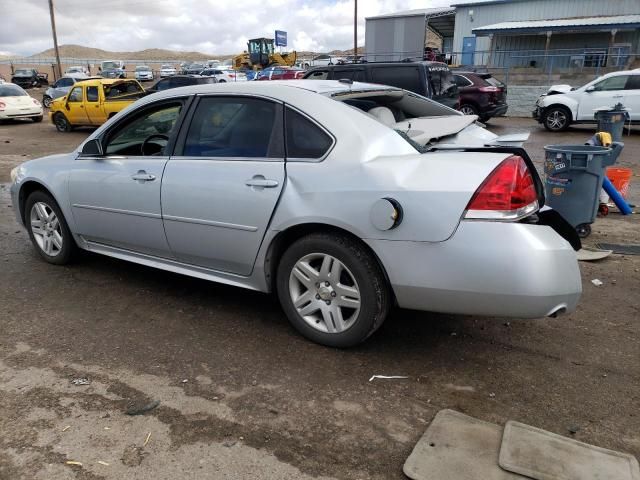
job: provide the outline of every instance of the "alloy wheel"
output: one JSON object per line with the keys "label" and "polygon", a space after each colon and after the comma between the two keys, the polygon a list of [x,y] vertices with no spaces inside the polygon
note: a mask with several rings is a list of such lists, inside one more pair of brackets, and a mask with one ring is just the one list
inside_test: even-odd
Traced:
{"label": "alloy wheel", "polygon": [[465,115],[476,115],[476,113],[472,106],[464,105],[458,110]]}
{"label": "alloy wheel", "polygon": [[54,211],[50,206],[43,202],[38,202],[33,205],[30,214],[30,227],[37,245],[45,254],[51,257],[57,256],[61,251],[63,247],[63,241],[62,228],[58,218]]}
{"label": "alloy wheel", "polygon": [[547,115],[547,122],[551,130],[561,130],[566,124],[567,120],[567,116],[563,111],[559,110],[554,110]]}
{"label": "alloy wheel", "polygon": [[341,261],[330,255],[322,253],[312,253],[298,260],[291,271],[289,279],[289,293],[294,307],[302,319],[309,325],[315,329],[326,333],[340,333],[345,331],[353,325],[359,314],[361,305],[360,290],[353,274]]}

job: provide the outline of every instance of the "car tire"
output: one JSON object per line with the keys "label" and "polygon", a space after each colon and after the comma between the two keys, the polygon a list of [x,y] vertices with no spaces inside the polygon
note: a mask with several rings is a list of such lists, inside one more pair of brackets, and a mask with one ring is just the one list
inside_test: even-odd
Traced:
{"label": "car tire", "polygon": [[44,98],[43,99],[42,102],[45,108],[50,108],[53,100],[52,99],[50,96],[46,95],[42,97]]}
{"label": "car tire", "polygon": [[49,263],[57,265],[63,265],[69,263],[77,247],[62,213],[56,201],[46,192],[38,190],[29,195],[25,203],[24,214],[25,224],[30,238],[38,254]]}
{"label": "car tire", "polygon": [[543,114],[543,124],[548,131],[557,132],[565,131],[571,125],[571,112],[566,107],[560,106],[554,106],[545,110]]}
{"label": "car tire", "polygon": [[328,233],[316,233],[301,238],[293,243],[283,254],[278,265],[276,284],[279,299],[283,309],[292,325],[305,337],[315,342],[329,347],[346,348],[361,343],[377,330],[386,318],[391,302],[391,295],[383,271],[375,258],[360,242],[344,235]]}
{"label": "car tire", "polygon": [[218,80],[218,83],[226,83],[226,80],[222,79]]}
{"label": "car tire", "polygon": [[465,115],[478,115],[478,110],[474,105],[470,104],[464,104],[459,107],[459,111]]}
{"label": "car tire", "polygon": [[43,118],[43,116],[41,115],[39,116],[33,117],[31,118],[34,123],[37,123],[42,122]]}
{"label": "car tire", "polygon": [[69,122],[63,113],[57,112],[53,117],[53,122],[56,128],[60,132],[70,132],[72,128],[71,124]]}

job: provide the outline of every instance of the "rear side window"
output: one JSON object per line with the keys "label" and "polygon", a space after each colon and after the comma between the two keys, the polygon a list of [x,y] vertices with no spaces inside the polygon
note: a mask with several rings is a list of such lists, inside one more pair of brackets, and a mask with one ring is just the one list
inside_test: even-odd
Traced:
{"label": "rear side window", "polygon": [[504,83],[493,77],[487,77],[489,78],[484,78],[485,81],[491,85],[495,87],[501,88],[505,86]]}
{"label": "rear side window", "polygon": [[464,77],[460,75],[454,75],[453,78],[454,83],[459,87],[467,87],[472,85],[472,82],[465,77]]}
{"label": "rear side window", "polygon": [[69,102],[82,102],[83,100],[83,94],[82,87],[74,87],[69,94],[68,99]]}
{"label": "rear side window", "polygon": [[410,66],[375,67],[371,68],[371,81],[375,83],[397,87],[418,93],[422,93],[423,89],[420,88],[420,77],[419,66]]}
{"label": "rear side window", "polygon": [[314,71],[309,73],[305,78],[307,79],[318,80],[325,80],[327,79],[329,74],[328,70],[317,70],[319,71]]}
{"label": "rear side window", "polygon": [[334,71],[334,79],[338,80],[343,79],[350,79],[354,81],[365,81],[364,75],[364,71],[360,69],[339,69],[335,68]]}
{"label": "rear side window", "polygon": [[97,102],[99,98],[98,87],[96,86],[88,86],[87,89],[87,101],[90,102]]}
{"label": "rear side window", "polygon": [[264,158],[282,158],[282,128],[274,128],[277,123],[277,105],[271,101],[242,97],[209,97],[200,99],[188,131],[183,151],[183,156],[249,158],[255,159]]}
{"label": "rear side window", "polygon": [[304,116],[287,107],[285,115],[285,122],[286,152],[287,158],[318,159],[324,156],[331,147],[333,142],[332,138],[317,125]]}
{"label": "rear side window", "polygon": [[628,90],[640,90],[640,75],[631,75],[627,81],[625,89]]}

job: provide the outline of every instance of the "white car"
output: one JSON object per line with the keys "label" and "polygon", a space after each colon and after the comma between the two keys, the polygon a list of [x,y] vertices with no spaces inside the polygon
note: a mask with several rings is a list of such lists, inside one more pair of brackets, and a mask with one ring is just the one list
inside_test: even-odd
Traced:
{"label": "white car", "polygon": [[27,92],[18,85],[11,83],[0,83],[0,120],[6,120],[20,118],[29,118],[35,122],[40,122],[43,118],[43,108],[40,102],[36,99],[29,96]]}
{"label": "white car", "polygon": [[71,66],[66,69],[64,73],[65,76],[74,76],[78,74],[82,74],[88,76],[90,74],[87,68],[83,66]]}
{"label": "white car", "polygon": [[575,123],[595,123],[594,114],[596,110],[603,107],[612,107],[619,103],[623,104],[627,108],[632,122],[640,122],[640,68],[632,71],[624,71],[609,73],[581,87],[575,89],[568,85],[557,85],[553,86],[537,100],[536,107],[533,113],[533,117],[550,131],[562,131]]}
{"label": "white car", "polygon": [[155,78],[154,77],[153,73],[150,67],[146,66],[142,65],[144,66],[136,66],[135,71],[135,79],[139,81],[151,81]]}
{"label": "white car", "polygon": [[171,65],[162,65],[160,71],[160,77],[163,78],[175,75],[177,74],[177,70]]}
{"label": "white car", "polygon": [[243,72],[236,71],[230,68],[219,67],[217,68],[208,68],[202,71],[201,74],[203,76],[215,77],[217,83],[236,82],[242,82],[247,81],[247,75]]}

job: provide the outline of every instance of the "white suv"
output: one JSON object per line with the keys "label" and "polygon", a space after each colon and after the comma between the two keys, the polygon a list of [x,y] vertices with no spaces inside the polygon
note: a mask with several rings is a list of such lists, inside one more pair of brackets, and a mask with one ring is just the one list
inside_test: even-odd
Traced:
{"label": "white suv", "polygon": [[632,71],[615,72],[604,75],[581,87],[574,89],[568,85],[556,85],[551,87],[547,93],[540,96],[536,103],[536,108],[533,113],[533,117],[541,123],[550,131],[562,131],[566,129],[573,123],[595,123],[594,110],[603,107],[612,107],[619,103],[623,104],[628,110],[632,122],[640,122],[640,68]]}

